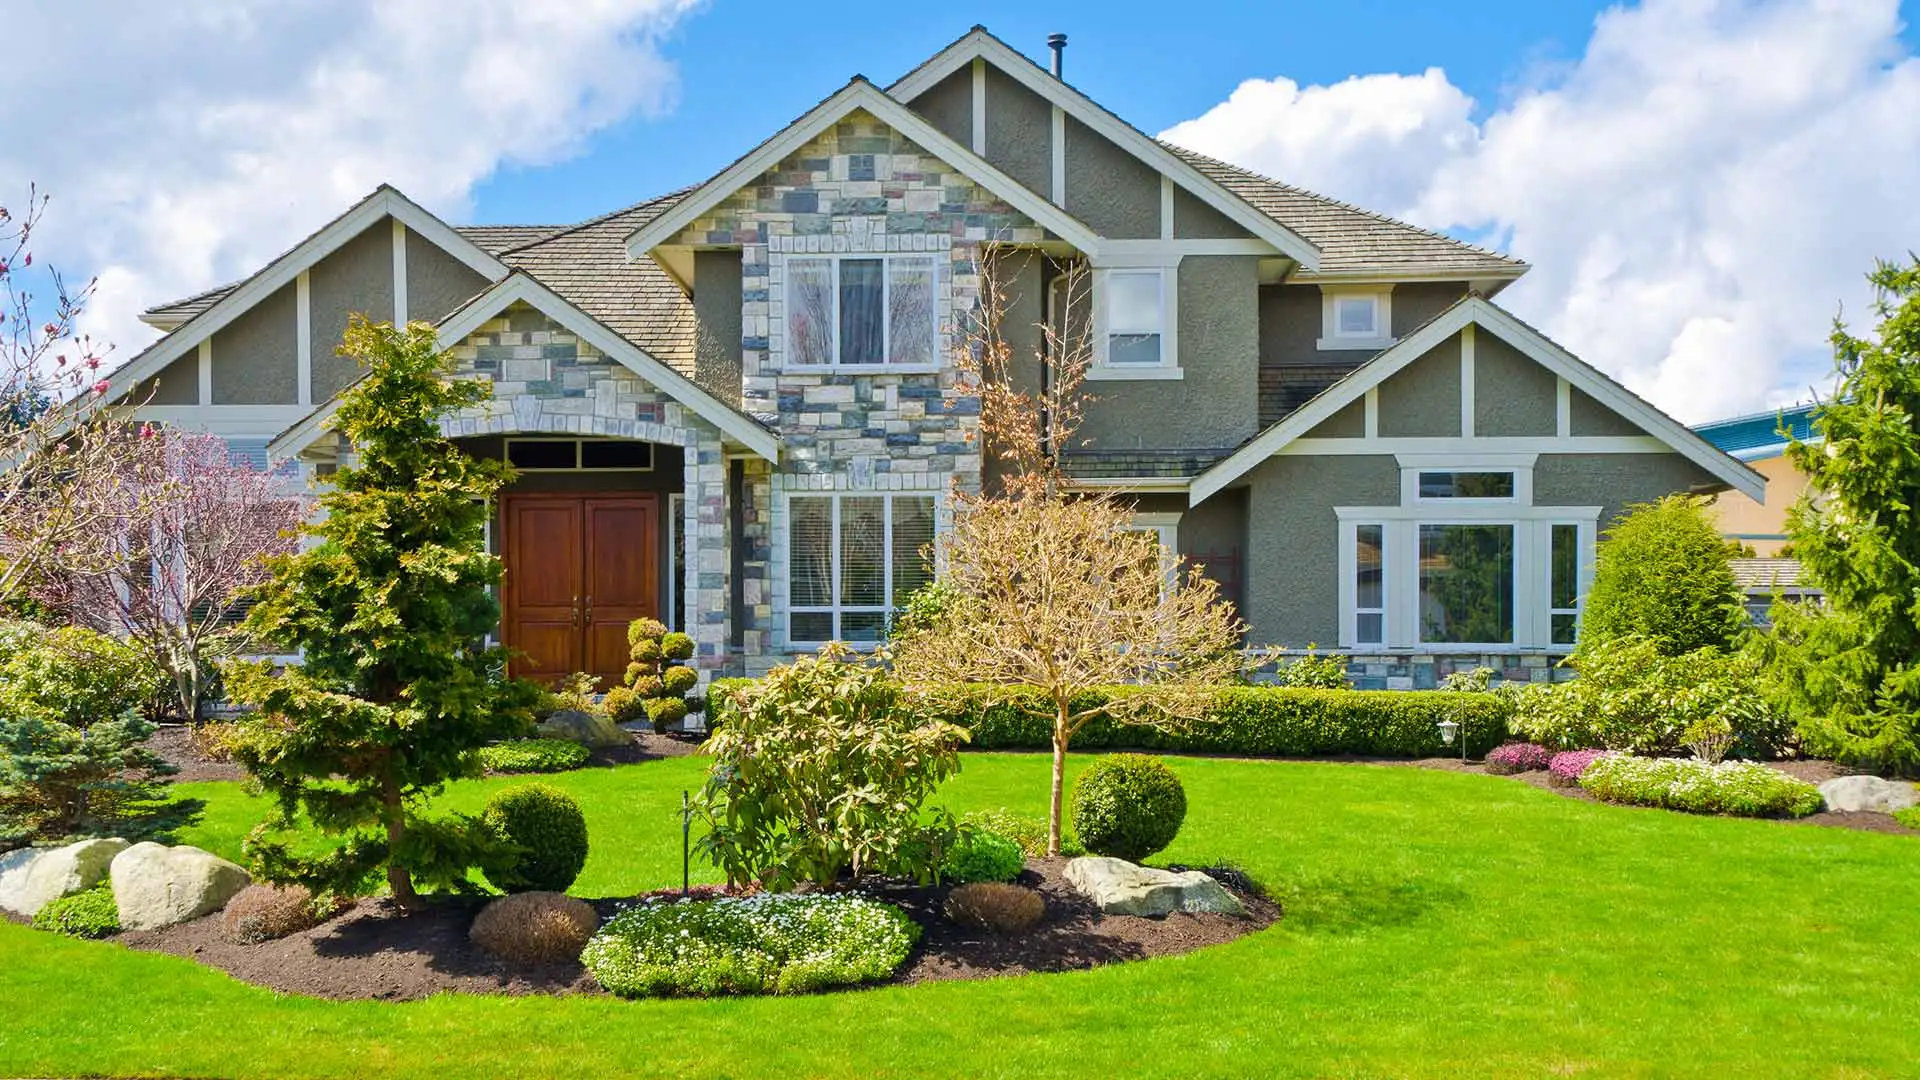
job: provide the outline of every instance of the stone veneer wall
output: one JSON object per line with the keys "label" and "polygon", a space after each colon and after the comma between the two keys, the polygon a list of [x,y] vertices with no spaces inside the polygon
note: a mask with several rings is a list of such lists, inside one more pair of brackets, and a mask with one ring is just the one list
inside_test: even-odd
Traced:
{"label": "stone veneer wall", "polygon": [[[1494,670],[1494,684],[1562,682],[1575,678],[1575,671],[1559,664],[1565,653],[1431,654],[1368,653],[1343,655],[1352,687],[1364,690],[1431,690],[1450,674],[1457,672],[1469,673],[1480,667]],[[1306,653],[1290,649],[1285,658],[1264,664],[1252,674],[1255,681],[1267,681],[1274,667]]]}
{"label": "stone veneer wall", "polygon": [[683,499],[688,556],[682,574],[681,595],[687,617],[682,621],[697,644],[696,665],[704,680],[723,671],[729,661],[729,563],[726,479],[721,432],[663,391],[534,308],[519,303],[484,324],[453,349],[457,375],[490,380],[494,397],[442,421],[443,431],[455,438],[492,434],[554,434],[614,437],[670,444],[684,448]]}
{"label": "stone veneer wall", "polygon": [[952,349],[954,321],[975,309],[980,297],[977,255],[983,242],[1036,243],[1046,236],[1040,227],[961,173],[867,113],[852,113],[691,224],[675,241],[698,248],[739,246],[742,251],[742,391],[745,411],[771,417],[784,442],[779,470],[748,462],[740,517],[748,546],[742,568],[741,668],[757,671],[785,657],[784,497],[787,491],[946,491],[951,484],[977,490],[981,474],[977,400],[955,394],[956,373],[945,357],[937,370],[784,368],[784,261],[790,254],[922,252],[936,254],[943,351]]}

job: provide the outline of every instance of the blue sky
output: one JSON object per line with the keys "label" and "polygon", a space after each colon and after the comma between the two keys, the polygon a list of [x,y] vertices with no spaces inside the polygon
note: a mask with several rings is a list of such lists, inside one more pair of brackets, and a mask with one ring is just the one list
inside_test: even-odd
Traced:
{"label": "blue sky", "polygon": [[1142,129],[1153,133],[1206,111],[1246,79],[1286,75],[1301,83],[1330,84],[1354,75],[1384,72],[1417,73],[1437,65],[1485,110],[1523,84],[1542,79],[1578,55],[1603,4],[1566,0],[1477,0],[1473,3],[1350,2],[1326,4],[1268,2],[1200,5],[1207,13],[1169,21],[1165,3],[975,3],[949,19],[901,16],[900,4],[864,0],[834,4],[830,18],[804,5],[759,2],[704,5],[665,36],[662,52],[679,67],[679,102],[667,115],[634,117],[595,134],[581,156],[552,166],[508,168],[477,186],[472,220],[483,223],[570,222],[706,178],[858,73],[884,86],[978,23],[1034,58],[1044,60],[1048,33],[1068,33],[1067,74],[1076,87]]}

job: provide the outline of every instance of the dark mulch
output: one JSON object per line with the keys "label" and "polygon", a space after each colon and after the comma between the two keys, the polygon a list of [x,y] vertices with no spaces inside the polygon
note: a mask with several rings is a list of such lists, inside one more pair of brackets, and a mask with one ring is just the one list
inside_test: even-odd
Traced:
{"label": "dark mulch", "polygon": [[[467,932],[482,900],[444,899],[410,915],[387,900],[366,900],[321,926],[271,942],[241,946],[225,937],[218,914],[161,931],[130,932],[115,939],[132,948],[183,956],[277,991],[336,999],[414,1000],[443,992],[530,995],[600,994],[599,987],[578,963],[534,969],[494,959],[467,941]],[[1249,918],[1178,914],[1158,919],[1100,915],[1085,899],[1072,892],[1061,876],[1066,859],[1032,860],[1021,882],[1041,890],[1049,910],[1042,924],[1018,937],[1004,938],[960,928],[940,914],[947,888],[879,885],[867,891],[904,908],[925,929],[921,942],[893,981],[904,983],[1076,970],[1191,951],[1264,928],[1280,917],[1279,908],[1230,871],[1221,876],[1252,912]],[[619,901],[596,901],[603,920],[618,909]]]}
{"label": "dark mulch", "polygon": [[595,749],[590,759],[591,763],[603,765],[630,764],[663,758],[688,756],[696,753],[705,736],[698,733],[656,733],[649,729],[627,729],[634,739],[633,746],[610,749]]}

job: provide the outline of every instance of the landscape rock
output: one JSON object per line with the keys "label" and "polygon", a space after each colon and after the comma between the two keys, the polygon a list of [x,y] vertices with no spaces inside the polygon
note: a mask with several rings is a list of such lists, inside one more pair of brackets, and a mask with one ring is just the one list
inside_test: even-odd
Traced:
{"label": "landscape rock", "polygon": [[1862,775],[1841,777],[1825,781],[1817,786],[1829,810],[1841,812],[1869,812],[1890,813],[1920,804],[1920,790],[1912,783]]}
{"label": "landscape rock", "polygon": [[0,857],[0,908],[25,918],[31,918],[48,903],[92,888],[107,878],[111,862],[129,846],[123,839],[93,839],[50,849],[21,849]]}
{"label": "landscape rock", "polygon": [[594,749],[612,749],[631,745],[633,741],[631,734],[614,724],[610,718],[575,710],[560,710],[538,724],[538,733],[541,737],[565,740]]}
{"label": "landscape rock", "polygon": [[1109,857],[1080,857],[1070,861],[1063,875],[1076,890],[1091,899],[1106,914],[1146,916],[1161,916],[1175,912],[1245,914],[1244,906],[1218,882],[1201,871],[1174,872],[1136,865],[1121,859]]}
{"label": "landscape rock", "polygon": [[122,927],[128,930],[160,929],[216,912],[252,881],[245,869],[201,849],[187,846],[171,847],[145,841],[127,848],[112,859],[110,880]]}

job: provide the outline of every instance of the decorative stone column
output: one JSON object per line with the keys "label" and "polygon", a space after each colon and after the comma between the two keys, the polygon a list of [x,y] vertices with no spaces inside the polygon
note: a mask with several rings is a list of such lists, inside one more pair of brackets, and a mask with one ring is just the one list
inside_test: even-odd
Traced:
{"label": "decorative stone column", "polygon": [[683,624],[696,643],[695,666],[703,686],[727,664],[731,630],[729,521],[726,467],[720,434],[705,424],[683,416],[683,406],[668,405],[669,421],[686,431],[683,504],[685,513],[686,565],[683,569]]}

